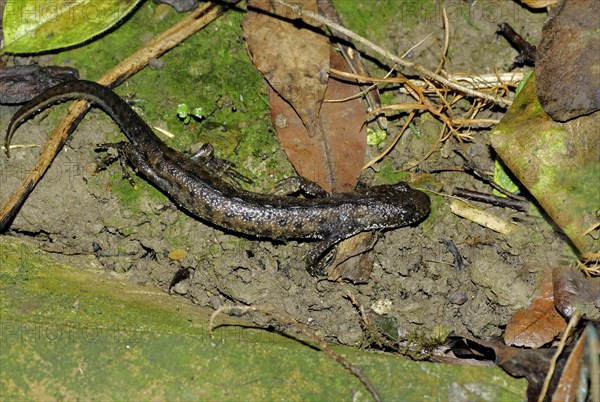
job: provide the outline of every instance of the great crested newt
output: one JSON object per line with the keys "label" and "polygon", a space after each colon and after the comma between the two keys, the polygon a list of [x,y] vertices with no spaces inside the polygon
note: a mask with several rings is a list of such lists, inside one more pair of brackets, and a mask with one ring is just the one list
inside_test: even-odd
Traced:
{"label": "great crested newt", "polygon": [[9,123],[5,140],[7,156],[10,142],[17,128],[27,119],[41,110],[64,100],[84,99],[101,108],[113,118],[120,127],[129,141],[113,144],[128,163],[168,196],[179,206],[195,216],[220,227],[239,233],[270,239],[321,239],[320,243],[307,253],[306,259],[308,272],[313,275],[320,275],[322,267],[318,264],[327,251],[337,243],[360,232],[377,229],[401,227],[412,224],[424,218],[430,210],[430,199],[425,193],[411,188],[406,182],[400,182],[394,185],[381,185],[350,193],[339,193],[311,198],[301,198],[284,195],[263,194],[240,189],[218,175],[206,166],[212,155],[198,158],[191,158],[167,146],[122,98],[104,86],[90,81],[76,80],[57,85],[28,102],[17,111]]}

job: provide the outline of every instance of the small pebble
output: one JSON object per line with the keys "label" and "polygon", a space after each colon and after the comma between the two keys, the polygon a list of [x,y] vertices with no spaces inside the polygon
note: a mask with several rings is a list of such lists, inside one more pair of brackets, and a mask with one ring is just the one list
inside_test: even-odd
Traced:
{"label": "small pebble", "polygon": [[187,281],[183,281],[176,284],[172,289],[174,292],[180,295],[184,295],[187,294],[189,286],[188,282]]}
{"label": "small pebble", "polygon": [[452,293],[448,296],[448,300],[452,303],[455,304],[460,305],[464,304],[467,300],[467,296],[465,292],[461,291],[457,291]]}

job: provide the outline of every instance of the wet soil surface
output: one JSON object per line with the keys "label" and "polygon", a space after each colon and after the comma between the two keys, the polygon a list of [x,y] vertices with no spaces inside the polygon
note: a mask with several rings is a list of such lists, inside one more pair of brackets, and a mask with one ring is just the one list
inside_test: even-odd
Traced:
{"label": "wet soil surface", "polygon": [[[131,281],[160,287],[178,297],[186,297],[203,306],[217,307],[236,304],[275,306],[314,328],[327,339],[350,345],[361,345],[367,337],[359,313],[350,296],[361,306],[394,319],[401,338],[411,334],[426,335],[441,330],[480,337],[499,336],[510,315],[531,300],[541,273],[547,265],[569,253],[568,245],[544,218],[497,207],[478,206],[504,219],[518,223],[518,229],[507,235],[501,235],[453,215],[448,208],[449,199],[431,193],[433,208],[430,217],[418,226],[383,232],[375,248],[375,263],[369,283],[357,285],[314,278],[308,275],[304,266],[304,253],[314,244],[293,242],[282,243],[242,238],[196,220],[174,206],[170,200],[146,186],[132,196],[133,200],[115,195],[111,187],[130,185],[121,179],[118,163],[96,174],[99,157],[93,148],[117,129],[107,116],[96,111],[88,115],[26,203],[7,234],[37,240],[41,249],[65,256],[94,253],[105,269],[121,273]],[[450,14],[452,38],[447,68],[451,72],[489,73],[506,70],[516,53],[505,41],[494,34],[498,23],[507,21],[534,43],[538,41],[544,15],[531,13],[505,0],[495,10],[474,2],[471,15]],[[408,54],[411,59],[429,67],[436,66],[443,35],[440,19],[423,15],[423,23],[409,29],[402,24],[386,27],[389,36],[379,44],[400,55],[433,31],[433,36]],[[493,169],[494,156],[485,129],[472,132],[474,140],[461,146],[452,138],[419,167],[422,171],[463,166],[465,160],[454,151],[465,152],[487,171]],[[33,149],[14,150],[12,159],[0,158],[0,201],[4,201],[18,185],[36,159],[38,150]],[[388,160],[396,168],[427,153],[430,144],[414,136],[405,136]],[[21,144],[42,144],[53,125],[52,113],[49,118],[29,120],[18,132],[14,142]],[[488,192],[490,187],[465,173],[452,171],[433,175],[446,194],[457,186]],[[415,121],[425,137],[437,138],[437,126],[425,117]],[[446,244],[449,240],[455,245],[463,259],[465,265],[459,268]],[[5,127],[14,108],[1,107],[0,127]],[[375,173],[366,170],[361,181],[373,185]],[[394,135],[402,121],[391,121],[391,131]],[[497,119],[503,115],[500,109],[488,115]],[[404,17],[399,6],[399,22]],[[269,323],[256,318],[261,325]],[[379,151],[372,149],[370,157]]]}

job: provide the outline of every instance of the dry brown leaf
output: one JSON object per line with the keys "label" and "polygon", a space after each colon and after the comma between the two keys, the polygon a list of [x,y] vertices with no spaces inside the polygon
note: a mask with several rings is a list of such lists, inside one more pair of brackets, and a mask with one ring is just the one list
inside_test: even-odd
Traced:
{"label": "dry brown leaf", "polygon": [[339,244],[335,258],[331,265],[332,266],[326,278],[331,281],[342,279],[355,284],[362,283],[367,283],[372,271],[375,253],[369,253],[368,251],[372,250],[378,239],[377,234],[370,232],[363,232],[343,241]]}
{"label": "dry brown leaf", "polygon": [[[315,134],[317,127],[317,121],[327,85],[330,45],[326,36],[301,23],[294,12],[284,7],[265,0],[249,0],[248,11],[242,22],[245,37],[253,62],[274,90],[293,107],[311,136]],[[298,3],[305,9],[317,12],[316,0],[305,0]]]}
{"label": "dry brown leaf", "polygon": [[576,400],[577,387],[580,381],[580,374],[584,357],[584,353],[585,341],[588,333],[584,332],[569,356],[561,375],[558,385],[552,397],[553,402],[563,401],[563,402]]}
{"label": "dry brown leaf", "polygon": [[504,336],[504,340],[507,345],[522,346],[533,348],[538,348],[554,340],[566,327],[566,323],[563,317],[559,314],[554,305],[553,286],[552,276],[548,275],[541,286],[539,295],[535,298],[529,307],[517,311],[510,320],[507,326]]}
{"label": "dry brown leaf", "polygon": [[[365,126],[366,114],[363,102],[360,98],[339,102],[324,102],[318,120],[316,135],[311,137],[295,112],[275,91],[271,90],[270,97],[272,119],[278,135],[289,159],[299,174],[315,182],[329,192],[348,192],[353,190],[360,174],[366,148],[366,139]],[[348,83],[330,76],[325,96],[326,100],[343,99],[358,94],[358,87],[353,83]],[[344,59],[332,49],[331,54],[332,67],[338,69],[347,69]]]}

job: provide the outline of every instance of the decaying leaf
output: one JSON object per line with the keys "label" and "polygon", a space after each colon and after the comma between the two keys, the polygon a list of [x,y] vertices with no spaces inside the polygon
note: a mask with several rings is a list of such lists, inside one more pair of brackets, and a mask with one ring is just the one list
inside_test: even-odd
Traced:
{"label": "decaying leaf", "polygon": [[541,286],[539,295],[533,301],[529,307],[517,311],[513,316],[508,323],[504,336],[505,343],[509,345],[530,347],[531,348],[538,348],[550,342],[562,332],[566,327],[566,323],[563,317],[559,314],[554,305],[553,286],[552,276],[550,274],[544,281]]}
{"label": "decaying leaf", "polygon": [[[528,379],[527,398],[528,401],[536,401],[541,392],[545,378],[549,369],[551,360],[557,349],[522,349],[504,346],[505,347],[496,346],[494,349],[496,353],[496,360],[497,364],[510,374],[516,377],[524,377]],[[562,357],[558,360],[551,384],[547,394],[553,394],[558,378],[558,374],[562,372],[566,358],[564,354],[560,356]]]}
{"label": "decaying leaf", "polygon": [[552,10],[551,16],[543,27],[541,44],[538,45],[535,71],[537,78],[537,95],[546,112],[556,121],[564,121],[600,110],[600,41],[599,28],[600,0],[583,0],[571,1],[561,0]]}
{"label": "decaying leaf", "polygon": [[[242,22],[245,39],[255,65],[276,92],[292,106],[311,136],[316,133],[318,116],[324,97],[328,76],[330,44],[327,37],[305,24],[290,10],[271,1],[259,0],[250,0],[248,6],[248,12]],[[316,0],[305,0],[301,2],[303,8],[317,12]]]}
{"label": "decaying leaf", "polygon": [[557,310],[566,318],[571,318],[575,313],[577,308],[581,315],[589,320],[600,320],[600,282],[600,278],[596,277],[586,278],[577,268],[563,267],[555,267],[553,271],[554,303]]}
{"label": "decaying leaf", "polygon": [[[360,54],[351,47],[352,39],[346,35],[334,29],[328,29],[335,39],[336,47],[343,55],[351,71],[355,74],[362,76],[371,76]],[[365,100],[369,107],[369,110],[379,109],[381,106],[381,97],[380,99],[378,88],[367,83],[359,81],[361,90],[363,91]],[[338,24],[343,26],[343,22],[334,5],[332,0],[317,0],[317,5],[321,14],[330,20]],[[385,114],[381,111],[376,118],[377,122],[381,129],[387,130],[388,124]]]}
{"label": "decaying leaf", "polygon": [[[291,162],[299,174],[315,182],[329,192],[347,192],[353,190],[359,177],[366,147],[366,137],[364,123],[367,116],[361,99],[355,99],[343,102],[325,102],[322,106],[315,135],[311,137],[295,112],[273,89],[270,95],[272,120],[280,140]],[[358,90],[356,85],[346,83],[330,76],[325,96],[327,100],[343,99],[356,94]],[[344,68],[344,59],[332,49],[331,60],[334,68]]]}
{"label": "decaying leaf", "polygon": [[69,67],[52,66],[44,67],[37,65],[20,65],[0,68],[0,104],[16,104],[23,103],[33,98],[48,89],[62,82],[79,78],[79,73],[76,69]]}
{"label": "decaying leaf", "polygon": [[[528,381],[527,396],[527,401],[537,401],[542,390],[545,379],[551,364],[552,358],[556,351],[556,348],[524,349],[508,346],[492,341],[479,340],[465,337],[463,345],[467,348],[460,354],[468,356],[470,351],[471,356],[481,355],[482,357],[490,355],[490,349],[495,358],[495,363],[508,373],[517,378],[525,377]],[[555,389],[564,366],[567,354],[563,353],[559,358],[556,364],[552,379],[546,395],[552,395]]]}
{"label": "decaying leaf", "polygon": [[[537,401],[543,389],[544,383],[549,372],[552,368],[552,361],[557,351],[557,348],[525,349],[507,346],[496,341],[474,339],[469,337],[451,337],[450,349],[444,351],[444,356],[434,355],[433,361],[446,361],[455,364],[484,364],[491,359],[509,374],[517,378],[525,377],[528,381],[527,394],[527,401]],[[573,348],[570,344],[558,357],[553,368],[551,378],[544,401],[556,401],[597,400],[600,395],[600,364],[599,360],[600,342],[598,338],[597,324],[589,323]],[[573,398],[575,391],[579,393],[578,398]]]}
{"label": "decaying leaf", "polygon": [[563,123],[556,122],[545,113],[536,97],[535,75],[531,75],[524,87],[500,122],[490,134],[492,145],[510,170],[530,192],[549,215],[572,241],[582,255],[599,250],[598,230],[591,232],[587,230],[597,222],[598,201],[600,198],[600,187],[598,180],[600,176],[600,141],[598,141],[598,130],[600,119],[600,111]]}
{"label": "decaying leaf", "polygon": [[327,276],[328,280],[335,281],[341,278],[355,284],[367,282],[373,269],[374,253],[367,252],[372,250],[377,241],[377,234],[370,232],[362,232],[357,235],[345,240],[339,244],[335,258],[331,265],[332,267]]}
{"label": "decaying leaf", "polygon": [[528,381],[527,394],[528,401],[536,401],[542,387],[546,373],[550,365],[550,361],[555,349],[523,349],[507,346],[496,341],[490,341],[475,339],[468,337],[453,337],[451,349],[446,353],[453,357],[440,359],[436,356],[434,360],[447,361],[457,364],[486,365],[491,361],[511,375],[517,378],[525,377]]}
{"label": "decaying leaf", "polygon": [[[591,400],[598,400],[600,390],[599,386],[600,376],[597,356],[595,360],[596,367],[593,367],[593,354],[598,355],[600,348],[600,344],[598,340],[597,332],[593,324],[589,324],[581,335],[567,360],[552,399],[553,402],[566,401],[574,401],[578,400],[577,393],[590,392],[597,394],[592,396]],[[588,376],[582,376],[581,374],[585,366]]]}

